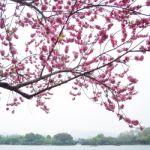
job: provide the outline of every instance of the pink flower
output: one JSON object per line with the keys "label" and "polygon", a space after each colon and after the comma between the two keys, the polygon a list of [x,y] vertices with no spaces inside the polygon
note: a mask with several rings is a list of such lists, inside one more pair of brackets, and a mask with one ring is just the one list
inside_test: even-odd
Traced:
{"label": "pink flower", "polygon": [[47,50],[47,46],[45,45],[42,46],[42,51],[46,52]]}
{"label": "pink flower", "polygon": [[139,122],[138,120],[132,120],[132,124],[136,126],[140,123]]}
{"label": "pink flower", "polygon": [[41,8],[42,11],[46,11],[47,9],[47,5],[43,4]]}
{"label": "pink flower", "polygon": [[150,0],[147,0],[146,3],[147,6],[150,6]]}
{"label": "pink flower", "polygon": [[78,95],[76,94],[71,91],[70,90],[69,94],[75,97],[76,96]]}
{"label": "pink flower", "polygon": [[24,64],[19,64],[18,67],[19,70],[24,70],[25,68]]}
{"label": "pink flower", "polygon": [[108,37],[106,30],[102,29],[99,33],[99,39],[98,40],[99,44],[102,44]]}
{"label": "pink flower", "polygon": [[5,51],[4,50],[0,50],[1,57],[2,56],[6,55],[5,54]]}
{"label": "pink flower", "polygon": [[125,117],[124,120],[126,122],[129,124],[131,123],[131,119],[127,117]]}
{"label": "pink flower", "polygon": [[65,53],[68,53],[69,49],[69,48],[68,44],[65,48]]}
{"label": "pink flower", "polygon": [[132,83],[137,83],[139,81],[137,79],[131,76],[128,76],[128,80]]}
{"label": "pink flower", "polygon": [[56,22],[60,24],[62,24],[62,18],[58,17],[57,19],[56,17]]}
{"label": "pink flower", "polygon": [[124,109],[124,104],[121,104],[119,107],[119,108]]}
{"label": "pink flower", "polygon": [[129,56],[125,56],[124,61],[123,59],[124,63],[126,63],[130,61],[130,60]]}
{"label": "pink flower", "polygon": [[20,37],[16,34],[14,34],[14,38],[17,39]]}
{"label": "pink flower", "polygon": [[144,127],[142,126],[140,126],[140,130],[143,131],[144,129]]}
{"label": "pink flower", "polygon": [[45,60],[47,58],[42,54],[40,54],[39,59],[41,60]]}
{"label": "pink flower", "polygon": [[109,108],[112,110],[116,109],[115,108],[115,104],[113,103],[109,103]]}
{"label": "pink flower", "polygon": [[80,40],[81,38],[81,33],[80,31],[77,35],[77,39]]}
{"label": "pink flower", "polygon": [[130,0],[122,0],[122,3],[126,4],[130,2]]}
{"label": "pink flower", "polygon": [[111,35],[110,38],[112,46],[115,47],[117,45],[117,41],[116,40],[114,37],[114,36]]}
{"label": "pink flower", "polygon": [[32,16],[32,14],[28,12],[27,15],[28,18],[31,18]]}
{"label": "pink flower", "polygon": [[17,63],[17,60],[16,59],[12,59],[12,63],[15,64]]}
{"label": "pink flower", "polygon": [[144,60],[144,56],[142,55],[140,56],[135,56],[135,60],[138,61],[143,61]]}
{"label": "pink flower", "polygon": [[112,111],[113,112],[115,108],[115,104],[109,100],[108,99],[108,103],[106,102],[104,102],[104,104],[105,108],[109,111]]}
{"label": "pink flower", "polygon": [[73,53],[74,55],[74,59],[77,59],[79,55],[79,53],[74,51]]}
{"label": "pink flower", "polygon": [[117,114],[117,115],[120,121],[121,119],[122,121],[123,117],[121,114]]}
{"label": "pink flower", "polygon": [[3,18],[0,18],[0,27],[2,30],[5,26],[5,22]]}
{"label": "pink flower", "polygon": [[10,52],[13,54],[11,55],[13,55],[17,54],[17,50],[14,48],[12,48]]}
{"label": "pink flower", "polygon": [[52,67],[48,65],[46,65],[46,67],[50,73],[52,71]]}
{"label": "pink flower", "polygon": [[82,47],[81,45],[80,52],[84,52],[88,50],[88,47],[85,45],[83,45]]}

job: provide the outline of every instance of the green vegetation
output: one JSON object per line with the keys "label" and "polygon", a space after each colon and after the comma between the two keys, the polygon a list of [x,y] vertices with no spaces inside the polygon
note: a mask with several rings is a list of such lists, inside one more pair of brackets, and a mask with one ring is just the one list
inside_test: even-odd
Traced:
{"label": "green vegetation", "polygon": [[88,139],[82,139],[78,140],[78,144],[79,143],[83,145],[132,145],[141,144],[145,144],[149,145],[150,143],[150,128],[146,128],[142,131],[136,130],[132,130],[128,132],[121,133],[118,137],[114,138],[115,137],[106,137],[102,134],[100,134],[92,138]]}
{"label": "green vegetation", "polygon": [[4,136],[0,135],[0,144],[17,145],[74,145],[75,143],[72,136],[70,134],[66,133],[61,133],[57,134],[52,137],[50,135],[44,136],[43,136],[39,134],[29,133],[23,136],[18,135]]}
{"label": "green vegetation", "polygon": [[52,137],[50,135],[44,136],[39,134],[29,133],[23,136],[19,135],[15,135],[7,136],[0,135],[0,144],[17,145],[73,145],[77,144],[86,145],[126,145],[145,144],[150,144],[150,128],[146,128],[142,131],[136,130],[132,130],[128,132],[121,133],[118,137],[107,137],[102,134],[99,134],[94,137],[87,139],[79,139],[75,141],[71,135],[67,133],[59,133],[57,134]]}
{"label": "green vegetation", "polygon": [[75,143],[72,136],[70,134],[64,133],[58,133],[60,134],[56,134],[52,139],[52,144],[55,145],[74,145]]}

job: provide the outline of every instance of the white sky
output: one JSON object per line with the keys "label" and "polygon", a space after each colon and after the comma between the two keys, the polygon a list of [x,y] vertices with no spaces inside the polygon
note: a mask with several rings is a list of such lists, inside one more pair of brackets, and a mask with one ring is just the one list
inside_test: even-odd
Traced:
{"label": "white sky", "polygon": [[[46,114],[34,106],[34,102],[27,102],[17,108],[15,114],[13,115],[5,110],[5,104],[8,99],[7,91],[3,92],[4,94],[1,95],[0,106],[0,134],[23,134],[31,132],[43,134],[48,134],[53,135],[59,132],[66,132],[70,133],[75,137],[84,137],[84,136],[88,137],[93,136],[99,133],[103,133],[106,135],[116,135],[121,132],[129,130],[128,126],[122,121],[118,121],[117,117],[113,113],[105,111],[104,108],[94,103],[89,100],[84,96],[78,97],[74,102],[67,92],[68,92],[69,88],[68,86],[62,86],[55,91],[55,95],[49,104],[50,109],[51,109],[49,114]],[[150,87],[150,71],[149,67],[150,63],[150,57],[146,57],[143,63],[139,63],[133,64],[132,69],[134,74],[140,80],[137,86],[137,90],[139,91],[138,95],[131,101],[127,102],[126,113],[130,116],[135,119],[139,119],[143,126],[150,127],[150,121],[149,117],[150,113],[150,91],[149,93]]]}

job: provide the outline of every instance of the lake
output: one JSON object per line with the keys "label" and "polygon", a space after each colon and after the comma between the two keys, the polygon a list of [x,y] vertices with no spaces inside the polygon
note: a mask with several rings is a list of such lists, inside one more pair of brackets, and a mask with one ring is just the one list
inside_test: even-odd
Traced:
{"label": "lake", "polygon": [[0,150],[150,150],[150,145],[146,146],[141,145],[131,146],[82,146],[78,145],[74,146],[16,146],[12,145],[14,146],[10,145],[0,145]]}

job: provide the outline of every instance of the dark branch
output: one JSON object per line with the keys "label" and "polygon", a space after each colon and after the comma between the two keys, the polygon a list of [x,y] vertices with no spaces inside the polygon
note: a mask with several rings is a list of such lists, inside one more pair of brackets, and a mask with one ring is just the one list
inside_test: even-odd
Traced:
{"label": "dark branch", "polygon": [[42,80],[50,77],[59,73],[73,72],[70,70],[61,70],[59,71],[58,71],[44,75],[40,77],[26,82],[22,83],[21,83],[15,86],[18,88],[18,89],[25,86],[35,83]]}
{"label": "dark branch", "polygon": [[5,82],[0,82],[0,87],[4,89],[6,89],[10,91],[13,91],[19,94],[28,99],[32,98],[31,97],[30,95],[19,90],[16,86],[12,86],[9,84]]}
{"label": "dark branch", "polygon": [[93,5],[95,4],[92,4],[88,5],[73,12],[74,14],[85,9],[93,8],[98,7],[103,7],[114,8],[118,9],[127,10],[127,11],[135,13],[136,16],[137,14],[140,15],[148,17],[150,17],[150,14],[147,14],[136,11],[131,9],[127,7],[121,7],[114,5],[107,5],[99,4]]}
{"label": "dark branch", "polygon": [[33,9],[41,15],[46,22],[46,17],[44,15],[42,11],[40,11],[37,7],[33,5],[34,1],[35,0],[9,0],[17,3],[19,3],[21,5],[27,6]]}

